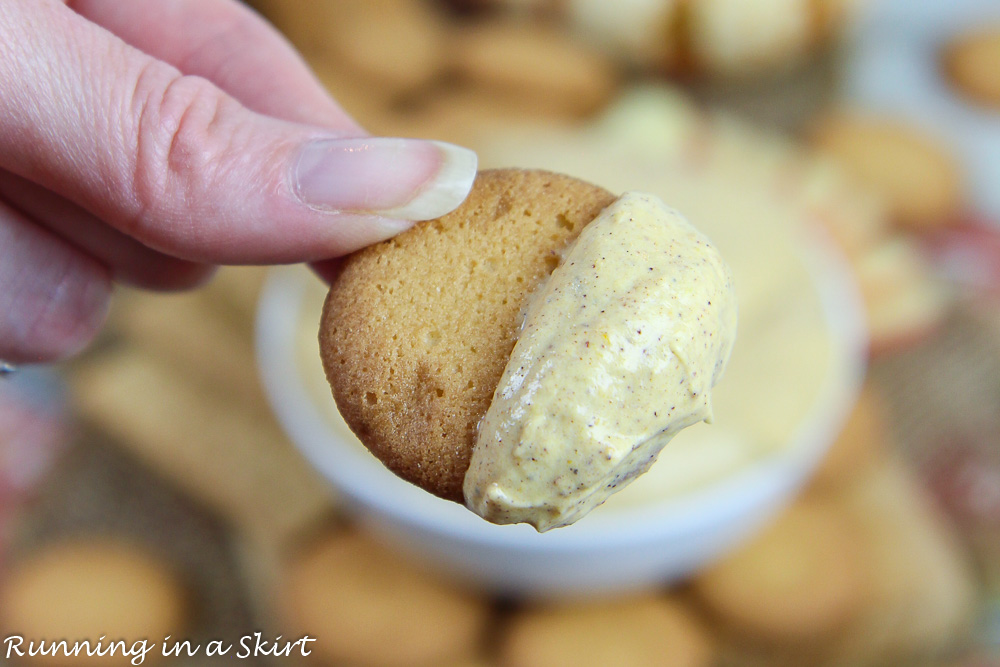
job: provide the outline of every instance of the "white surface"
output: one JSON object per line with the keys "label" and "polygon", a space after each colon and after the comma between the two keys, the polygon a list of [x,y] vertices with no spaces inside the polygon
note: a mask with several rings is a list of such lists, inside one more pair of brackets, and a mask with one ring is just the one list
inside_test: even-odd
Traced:
{"label": "white surface", "polygon": [[941,68],[941,52],[955,37],[988,25],[1000,23],[1000,3],[996,0],[871,0],[865,7],[845,49],[845,98],[853,106],[899,117],[927,130],[944,141],[953,149],[965,168],[975,209],[1000,226],[1000,111],[980,107],[957,92],[945,78]]}
{"label": "white surface", "polygon": [[540,535],[527,525],[499,526],[488,524],[459,505],[439,499],[395,477],[353,440],[335,429],[314,400],[296,361],[296,348],[304,296],[312,276],[300,269],[276,270],[263,290],[258,319],[258,360],[269,397],[282,424],[303,453],[354,507],[359,518],[381,532],[386,539],[424,558],[439,569],[497,591],[535,596],[592,594],[641,587],[682,577],[747,536],[799,487],[824,452],[854,400],[862,377],[866,352],[860,304],[847,271],[836,256],[817,248],[811,260],[838,359],[813,410],[799,429],[791,445],[745,466],[730,476],[663,501],[596,512],[573,526]]}

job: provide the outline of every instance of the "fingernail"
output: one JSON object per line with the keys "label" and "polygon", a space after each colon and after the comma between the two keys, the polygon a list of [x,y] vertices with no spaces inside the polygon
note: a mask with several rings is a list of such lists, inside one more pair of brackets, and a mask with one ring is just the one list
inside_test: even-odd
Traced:
{"label": "fingernail", "polygon": [[296,193],[303,202],[312,207],[343,212],[376,214],[383,217],[410,220],[426,220],[441,216],[457,207],[467,196],[476,174],[478,160],[474,152],[465,148],[443,142],[408,139],[374,137],[353,139],[327,139],[311,142],[302,149],[295,166],[293,176]]}

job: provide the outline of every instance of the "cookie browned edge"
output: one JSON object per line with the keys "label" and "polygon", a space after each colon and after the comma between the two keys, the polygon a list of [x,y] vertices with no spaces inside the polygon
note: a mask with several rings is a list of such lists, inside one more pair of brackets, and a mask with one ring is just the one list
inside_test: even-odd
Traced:
{"label": "cookie browned edge", "polygon": [[462,502],[462,484],[474,444],[477,424],[486,412],[514,344],[525,299],[558,264],[562,249],[616,197],[602,188],[568,176],[537,170],[501,169],[480,172],[466,201],[452,213],[418,225],[392,239],[349,255],[332,284],[322,313],[319,350],[339,411],[364,445],[397,475],[441,497]]}

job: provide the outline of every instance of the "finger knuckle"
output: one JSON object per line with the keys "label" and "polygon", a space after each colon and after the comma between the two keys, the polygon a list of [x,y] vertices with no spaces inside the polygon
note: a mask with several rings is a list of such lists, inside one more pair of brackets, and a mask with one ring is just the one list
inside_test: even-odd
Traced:
{"label": "finger knuckle", "polygon": [[230,108],[238,104],[204,79],[173,72],[166,78],[160,71],[141,75],[137,84],[136,99],[138,136],[132,173],[135,208],[127,232],[153,247],[168,248],[183,247],[197,230],[194,221],[210,212],[198,209],[208,199],[204,195],[207,184],[215,181],[214,174],[221,168],[220,159],[230,144],[232,133],[225,120]]}

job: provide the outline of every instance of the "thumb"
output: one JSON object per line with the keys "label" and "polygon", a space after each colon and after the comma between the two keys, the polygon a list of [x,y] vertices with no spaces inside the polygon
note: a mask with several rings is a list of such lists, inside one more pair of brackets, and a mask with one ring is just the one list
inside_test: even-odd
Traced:
{"label": "thumb", "polygon": [[15,93],[0,97],[0,166],[57,192],[150,247],[184,259],[216,263],[254,263],[307,261],[343,254],[398,233],[417,220],[437,217],[456,207],[466,196],[476,173],[476,156],[469,150],[438,142],[357,136],[357,127],[323,128],[286,122],[251,112],[207,80],[187,75],[137,50],[58,3],[35,0],[9,0],[0,4],[0,89]]}

